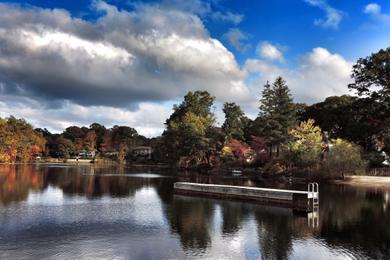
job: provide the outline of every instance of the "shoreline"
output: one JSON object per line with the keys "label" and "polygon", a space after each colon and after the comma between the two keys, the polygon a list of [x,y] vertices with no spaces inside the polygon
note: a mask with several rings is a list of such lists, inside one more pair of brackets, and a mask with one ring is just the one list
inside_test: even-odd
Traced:
{"label": "shoreline", "polygon": [[349,176],[344,179],[346,180],[339,180],[333,181],[333,183],[338,184],[342,184],[354,186],[374,187],[385,188],[390,188],[390,177],[378,176],[365,176],[361,175],[363,176]]}

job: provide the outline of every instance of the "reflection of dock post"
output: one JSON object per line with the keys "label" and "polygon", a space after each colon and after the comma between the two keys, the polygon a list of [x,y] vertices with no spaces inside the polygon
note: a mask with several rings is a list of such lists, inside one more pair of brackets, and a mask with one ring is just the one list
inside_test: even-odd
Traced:
{"label": "reflection of dock post", "polygon": [[307,217],[308,223],[308,227],[311,228],[318,228],[319,226],[319,206],[318,206],[314,208],[313,207],[313,211],[308,213]]}
{"label": "reflection of dock post", "polygon": [[310,211],[309,211],[307,216],[308,222],[308,226],[312,228],[318,228],[319,226],[319,187],[318,183],[309,183],[308,186],[308,207],[312,210]]}

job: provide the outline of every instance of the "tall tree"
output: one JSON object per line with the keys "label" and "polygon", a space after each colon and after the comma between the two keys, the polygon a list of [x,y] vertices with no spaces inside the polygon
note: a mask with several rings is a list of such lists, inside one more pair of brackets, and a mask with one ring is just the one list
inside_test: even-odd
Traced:
{"label": "tall tree", "polygon": [[359,107],[365,114],[360,115],[361,118],[369,122],[371,126],[371,132],[374,132],[371,139],[375,139],[387,132],[390,127],[390,47],[386,49],[382,49],[376,53],[374,53],[365,58],[360,58],[353,67],[352,77],[355,81],[347,86],[353,90],[357,91],[358,95],[365,97],[362,101]]}
{"label": "tall tree", "polygon": [[262,124],[262,135],[266,137],[269,141],[271,154],[272,154],[272,148],[276,147],[277,156],[279,153],[279,146],[286,143],[289,139],[289,131],[296,123],[296,110],[288,87],[285,81],[282,77],[278,77],[272,85],[272,86],[267,82],[262,93],[262,97],[260,101],[260,116]]}
{"label": "tall tree", "polygon": [[184,101],[179,105],[175,105],[173,114],[167,119],[166,124],[167,128],[163,135],[167,158],[170,162],[174,163],[179,161],[181,157],[184,157],[186,162],[183,164],[188,165],[189,163],[197,165],[204,162],[209,163],[210,154],[213,146],[212,144],[213,140],[209,137],[210,129],[212,128],[215,121],[213,113],[210,111],[215,98],[205,91],[196,91],[194,92],[190,92],[184,97]]}
{"label": "tall tree", "polygon": [[106,127],[105,126],[98,123],[92,123],[89,128],[92,130],[94,130],[96,134],[96,147],[100,152],[101,150],[101,145],[103,141],[103,138],[107,131]]}
{"label": "tall tree", "polygon": [[234,103],[230,103],[226,102],[223,107],[223,111],[225,115],[225,120],[222,126],[222,128],[225,133],[227,139],[230,140],[232,139],[243,140],[244,136],[244,129],[248,121],[240,107],[240,106]]}
{"label": "tall tree", "polygon": [[349,84],[348,88],[356,90],[359,95],[366,95],[376,100],[388,100],[390,96],[390,47],[384,50],[382,48],[380,51],[369,56],[365,58],[360,58],[354,66],[353,65],[352,77],[356,82]]}

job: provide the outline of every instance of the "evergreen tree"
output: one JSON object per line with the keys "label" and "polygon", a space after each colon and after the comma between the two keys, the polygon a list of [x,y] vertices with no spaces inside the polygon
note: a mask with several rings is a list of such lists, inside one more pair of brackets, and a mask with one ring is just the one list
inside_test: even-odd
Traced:
{"label": "evergreen tree", "polygon": [[274,146],[278,156],[280,145],[288,142],[289,138],[289,132],[296,123],[296,110],[288,87],[282,77],[278,77],[272,85],[272,86],[267,82],[262,93],[260,109],[261,134],[268,139],[270,147],[270,151],[271,155]]}
{"label": "evergreen tree", "polygon": [[225,120],[222,126],[222,128],[225,133],[227,140],[235,139],[239,140],[243,140],[244,136],[244,129],[247,123],[248,123],[248,119],[244,116],[244,113],[238,105],[234,103],[230,103],[226,102],[223,107],[223,111],[225,115]]}

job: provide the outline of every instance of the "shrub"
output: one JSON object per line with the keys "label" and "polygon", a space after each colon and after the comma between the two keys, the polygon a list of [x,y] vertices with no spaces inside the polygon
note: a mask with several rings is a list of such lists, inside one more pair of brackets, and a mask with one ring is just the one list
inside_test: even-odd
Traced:
{"label": "shrub", "polygon": [[361,158],[361,148],[357,145],[349,142],[342,139],[336,139],[331,141],[332,142],[327,156],[322,165],[327,174],[331,177],[340,177],[344,178],[348,174],[362,174],[366,166],[366,162]]}

